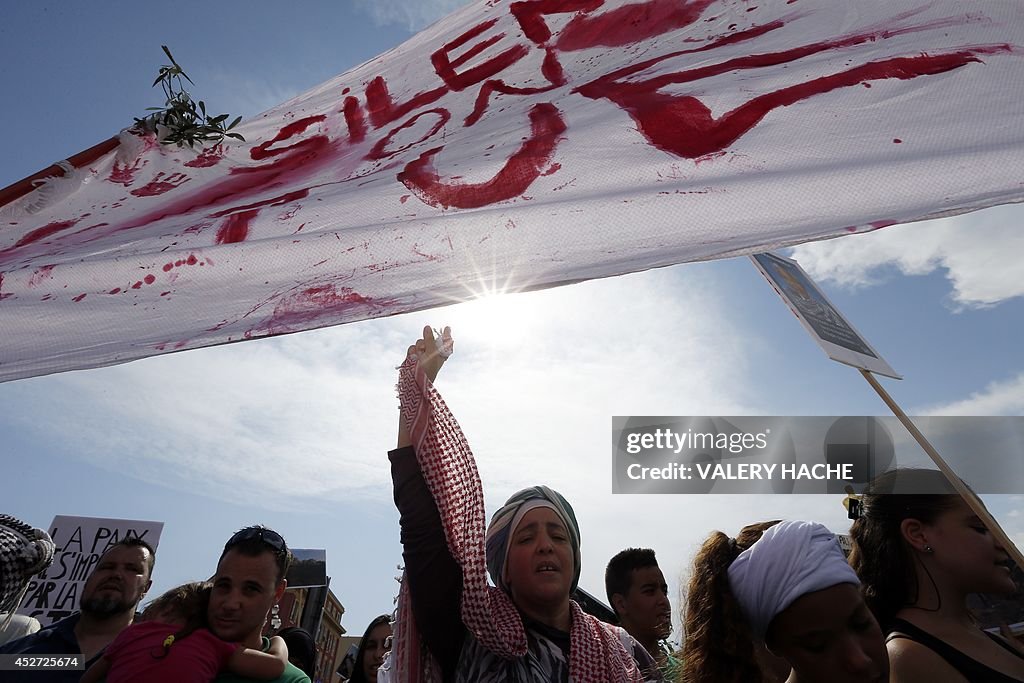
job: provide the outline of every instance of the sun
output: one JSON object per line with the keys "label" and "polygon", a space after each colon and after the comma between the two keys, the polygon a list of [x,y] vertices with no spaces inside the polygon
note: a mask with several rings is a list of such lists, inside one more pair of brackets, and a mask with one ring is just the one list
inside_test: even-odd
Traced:
{"label": "sun", "polygon": [[540,303],[532,293],[510,293],[502,288],[481,287],[466,300],[446,310],[447,324],[451,326],[458,339],[470,340],[487,343],[493,346],[510,346],[522,344],[526,335],[531,334],[537,323]]}

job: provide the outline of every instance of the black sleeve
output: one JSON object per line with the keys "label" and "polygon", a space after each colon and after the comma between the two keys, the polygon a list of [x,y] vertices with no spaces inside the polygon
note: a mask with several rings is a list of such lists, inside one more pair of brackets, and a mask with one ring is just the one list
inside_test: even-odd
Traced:
{"label": "black sleeve", "polygon": [[394,488],[394,500],[400,514],[401,538],[405,568],[416,625],[424,642],[441,667],[445,680],[453,680],[465,634],[460,609],[463,577],[461,568],[450,553],[437,507],[424,480],[412,447],[405,447],[389,452]]}

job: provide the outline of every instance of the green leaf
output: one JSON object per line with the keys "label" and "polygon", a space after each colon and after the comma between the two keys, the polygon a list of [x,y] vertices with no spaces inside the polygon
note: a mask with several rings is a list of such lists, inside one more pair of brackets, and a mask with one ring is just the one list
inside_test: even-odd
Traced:
{"label": "green leaf", "polygon": [[180,147],[187,143],[192,148],[197,141],[222,141],[225,137],[245,141],[244,137],[239,134],[226,132],[239,124],[243,117],[238,116],[225,128],[229,114],[221,114],[215,117],[210,117],[204,100],[195,102],[182,84],[182,79],[193,85],[194,83],[185,72],[166,45],[161,45],[171,64],[161,66],[153,86],[160,85],[165,96],[165,106],[146,108],[152,113],[141,119],[134,118],[136,125],[144,130],[156,130],[158,125],[165,132],[161,142],[165,144],[175,144]]}

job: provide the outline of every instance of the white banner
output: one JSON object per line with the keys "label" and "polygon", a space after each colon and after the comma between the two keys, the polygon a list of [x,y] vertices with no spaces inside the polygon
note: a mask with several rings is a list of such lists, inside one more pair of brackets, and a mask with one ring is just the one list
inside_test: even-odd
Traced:
{"label": "white banner", "polygon": [[125,133],[114,150],[0,208],[0,381],[121,362],[150,355],[343,323],[450,303],[498,282],[514,292],[690,261],[734,255],[1024,200],[1024,6],[1017,0],[957,1],[711,0],[624,2],[616,0],[487,0],[458,11],[401,46],[239,126],[246,140],[190,152]]}

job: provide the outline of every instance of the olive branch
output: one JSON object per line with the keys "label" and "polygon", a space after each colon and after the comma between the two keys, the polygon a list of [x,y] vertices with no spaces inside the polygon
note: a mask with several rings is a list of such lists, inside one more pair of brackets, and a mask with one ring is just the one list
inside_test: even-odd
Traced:
{"label": "olive branch", "polygon": [[194,86],[193,82],[176,61],[167,46],[161,46],[172,64],[161,66],[153,86],[161,85],[166,101],[164,107],[150,107],[146,110],[154,112],[142,118],[135,118],[136,127],[144,131],[155,131],[163,144],[187,144],[191,148],[198,142],[221,142],[225,137],[244,141],[244,136],[232,131],[242,119],[241,115],[225,126],[230,114],[208,115],[204,101],[195,102],[184,87],[182,79]]}

